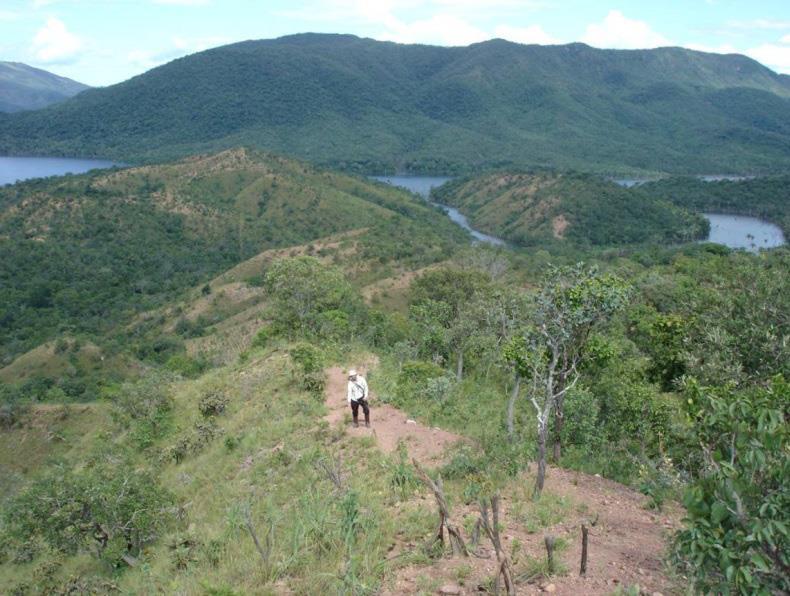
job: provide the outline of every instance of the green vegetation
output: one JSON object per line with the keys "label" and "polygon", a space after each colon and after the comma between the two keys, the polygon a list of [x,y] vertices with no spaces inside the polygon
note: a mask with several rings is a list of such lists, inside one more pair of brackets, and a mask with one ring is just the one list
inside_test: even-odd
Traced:
{"label": "green vegetation", "polygon": [[495,172],[475,177],[456,179],[435,190],[431,196],[438,202],[456,206],[468,216],[473,226],[522,246],[540,246],[564,240],[582,246],[599,246],[649,243],[672,244],[706,237],[709,225],[701,216],[692,214],[666,200],[657,199],[639,189],[627,189],[589,174],[569,173],[530,173]]}
{"label": "green vegetation", "polygon": [[[790,376],[790,253],[785,247],[753,255],[706,244],[655,245],[697,218],[642,191],[622,191],[582,175],[524,175],[519,181],[571,185],[565,204],[569,241],[575,226],[587,238],[524,250],[474,246],[445,216],[408,193],[247,149],[170,164],[33,182],[0,190],[0,239],[10,266],[1,271],[3,366],[0,377],[0,591],[11,593],[378,593],[409,572],[412,590],[436,590],[443,573],[468,586],[493,585],[472,557],[451,568],[440,548],[422,548],[437,526],[406,441],[389,456],[326,419],[327,367],[364,366],[375,397],[423,423],[463,436],[429,474],[440,474],[454,522],[472,542],[479,503],[499,493],[505,503],[500,520],[515,577],[559,580],[576,567],[564,529],[598,519],[587,492],[609,495],[610,483],[583,474],[599,474],[642,491],[648,516],[677,517],[678,501],[686,506],[683,528],[672,539],[671,561],[698,591],[753,593],[787,590],[787,380]],[[640,241],[626,216],[614,222],[597,221],[591,206],[598,190],[603,212],[629,195],[647,216]],[[629,243],[613,248],[594,242],[597,226],[624,229]],[[557,534],[557,559],[553,572],[536,549],[545,534]],[[548,469],[546,490],[532,498],[543,462],[575,471]],[[633,507],[637,499],[622,488],[613,491]]]}
{"label": "green vegetation", "polygon": [[780,226],[786,237],[790,237],[790,212],[787,198],[790,191],[790,176],[769,176],[743,180],[725,180],[708,182],[692,178],[670,178],[645,184],[641,188],[652,196],[669,201],[686,209],[699,212],[708,211],[762,217]]}
{"label": "green vegetation", "polygon": [[[250,151],[236,150],[212,156],[189,159],[175,164],[29,182],[0,189],[0,242],[4,261],[0,279],[0,364],[7,365],[17,356],[65,332],[78,338],[53,347],[45,360],[51,364],[56,355],[64,364],[54,370],[40,370],[36,377],[86,377],[114,360],[121,378],[130,366],[118,357],[125,339],[108,342],[107,333],[139,312],[161,305],[192,286],[203,285],[215,275],[269,248],[299,244],[345,231],[360,230],[359,246],[364,256],[376,256],[380,267],[397,258],[417,266],[446,258],[465,235],[444,216],[401,190],[319,170],[300,163]],[[160,338],[137,349],[137,358],[163,362],[184,349],[172,338]],[[94,394],[92,380],[87,388],[63,388],[70,397]],[[103,336],[102,346],[89,349],[86,337]],[[186,320],[177,329],[187,336],[196,332]],[[0,379],[19,381],[23,379],[0,369]],[[405,234],[411,244],[400,244]]]}
{"label": "green vegetation", "polygon": [[707,54],[679,48],[631,51],[601,50],[578,44],[555,46],[521,45],[500,40],[453,48],[395,44],[345,35],[306,34],[230,45],[187,56],[112,87],[89,90],[62,104],[36,112],[0,116],[0,154],[96,155],[120,160],[149,161],[249,145],[344,168],[380,173],[386,169],[449,173],[479,167],[541,165],[588,170],[692,173],[730,171],[753,173],[787,169],[787,144],[790,133],[790,82],[745,56]]}

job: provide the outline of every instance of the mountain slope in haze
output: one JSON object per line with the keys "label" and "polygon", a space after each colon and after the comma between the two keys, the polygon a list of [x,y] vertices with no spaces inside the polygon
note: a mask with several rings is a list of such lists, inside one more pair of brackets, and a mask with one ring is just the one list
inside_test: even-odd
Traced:
{"label": "mountain slope in haze", "polygon": [[348,176],[319,171],[302,163],[258,152],[236,149],[215,155],[194,157],[177,163],[27,182],[0,188],[0,251],[4,257],[0,275],[0,368],[15,356],[51,339],[59,328],[92,334],[107,330],[140,310],[149,308],[269,248],[297,245],[348,230],[367,230],[358,239],[361,254],[384,265],[394,258],[419,265],[445,259],[466,236],[440,212],[402,190]]}
{"label": "mountain slope in haze", "polygon": [[37,110],[62,101],[71,97],[89,88],[89,86],[55,74],[20,63],[0,61],[0,112],[16,112],[26,110]]}
{"label": "mountain slope in haze", "polygon": [[624,188],[593,175],[574,173],[527,173],[497,172],[476,177],[454,180],[433,191],[432,196],[438,202],[455,206],[467,215],[473,226],[524,246],[539,245],[554,241],[566,241],[579,245],[622,245],[648,242],[673,243],[704,237],[709,228],[705,219],[665,200],[658,199],[637,189]]}
{"label": "mountain slope in haze", "polygon": [[304,34],[269,40],[236,43],[185,57],[114,86],[89,91],[65,103],[39,112],[0,117],[0,153],[95,155],[128,160],[150,160],[247,144],[335,165],[380,171],[383,167],[446,172],[472,167],[511,164],[544,164],[581,169],[670,171],[687,173],[731,171],[758,172],[788,167],[790,148],[790,80],[743,56],[709,54],[678,48],[630,51],[594,49],[585,45],[529,46],[498,40],[454,48],[380,42],[347,35]]}

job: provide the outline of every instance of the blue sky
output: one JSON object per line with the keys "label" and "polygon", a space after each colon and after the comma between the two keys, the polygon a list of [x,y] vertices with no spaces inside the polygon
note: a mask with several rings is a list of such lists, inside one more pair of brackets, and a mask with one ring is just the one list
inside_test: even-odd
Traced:
{"label": "blue sky", "polygon": [[25,62],[92,85],[113,84],[185,54],[240,40],[270,38],[304,31],[349,33],[397,42],[462,45],[497,37],[523,43],[553,44],[580,41],[603,48],[645,48],[674,45],[715,52],[747,54],[778,72],[790,73],[790,0],[657,0],[646,1],[578,0],[277,0],[0,0],[0,59]]}

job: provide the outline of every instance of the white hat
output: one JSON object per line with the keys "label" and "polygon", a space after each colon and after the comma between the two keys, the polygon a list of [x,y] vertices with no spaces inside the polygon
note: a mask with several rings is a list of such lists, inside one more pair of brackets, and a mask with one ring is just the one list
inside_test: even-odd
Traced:
{"label": "white hat", "polygon": [[357,371],[354,369],[350,369],[348,373],[349,376],[355,376],[357,375]]}

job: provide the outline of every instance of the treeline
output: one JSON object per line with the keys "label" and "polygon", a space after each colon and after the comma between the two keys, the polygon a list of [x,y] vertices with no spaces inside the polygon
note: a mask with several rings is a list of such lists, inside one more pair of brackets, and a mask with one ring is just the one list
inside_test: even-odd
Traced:
{"label": "treeline", "polygon": [[29,182],[0,189],[0,242],[4,258],[0,278],[0,365],[7,365],[16,356],[62,334],[103,335],[138,312],[151,309],[265,249],[300,244],[351,229],[369,228],[359,239],[365,255],[383,264],[397,258],[415,267],[446,258],[465,237],[446,217],[400,190],[354,178],[322,172],[297,163],[264,155],[253,156],[242,151],[173,165]]}
{"label": "treeline", "polygon": [[434,190],[432,197],[438,202],[459,207],[470,219],[473,226],[522,246],[550,245],[563,240],[578,247],[630,245],[646,243],[674,244],[706,237],[709,229],[708,221],[688,209],[638,189],[627,189],[589,174],[535,170],[527,173],[520,171],[500,171],[473,177],[456,179]]}
{"label": "treeline", "polygon": [[723,164],[735,171],[751,173],[785,170],[790,89],[784,79],[744,56],[716,56],[675,48],[628,52],[594,49],[579,43],[562,46],[523,45],[497,40],[456,48],[393,44],[348,36],[310,34],[228,45],[181,58],[117,85],[89,90],[62,104],[32,113],[0,115],[0,152],[5,154],[84,155],[143,163],[247,144],[357,171],[380,167],[448,173],[482,167],[545,165],[602,172],[625,171],[693,173],[721,170]]}
{"label": "treeline", "polygon": [[710,211],[743,215],[749,215],[764,218],[778,225],[783,230],[785,237],[790,237],[790,176],[767,176],[740,180],[705,181],[689,177],[674,177],[647,183],[640,188],[654,197],[669,201],[683,208],[698,212]]}

